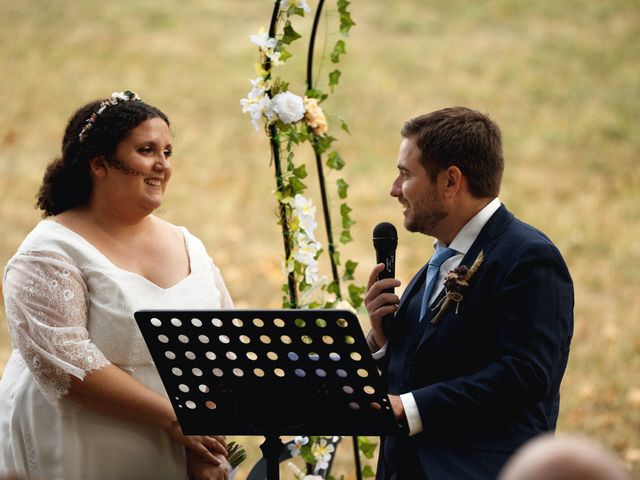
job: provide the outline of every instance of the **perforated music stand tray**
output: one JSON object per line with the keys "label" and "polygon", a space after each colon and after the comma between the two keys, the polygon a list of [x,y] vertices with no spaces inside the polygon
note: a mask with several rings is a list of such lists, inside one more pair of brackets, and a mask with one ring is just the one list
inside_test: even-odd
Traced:
{"label": "perforated music stand tray", "polygon": [[184,433],[188,435],[218,434],[233,435],[264,435],[266,439],[263,449],[267,462],[268,478],[278,478],[275,472],[280,449],[275,454],[275,468],[269,456],[282,446],[279,435],[384,435],[393,433],[398,429],[386,393],[386,387],[377,370],[356,316],[348,310],[217,310],[163,311],[147,310],[135,312],[135,317],[155,363]]}

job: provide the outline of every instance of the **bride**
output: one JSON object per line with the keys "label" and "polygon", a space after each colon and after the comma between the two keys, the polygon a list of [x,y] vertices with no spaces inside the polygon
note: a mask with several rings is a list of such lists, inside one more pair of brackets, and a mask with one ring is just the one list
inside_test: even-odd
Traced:
{"label": "bride", "polygon": [[48,166],[36,202],[46,218],[28,235],[6,267],[4,275],[4,297],[13,350],[0,383],[0,475],[11,472],[44,479],[226,479],[228,475],[224,436],[184,436],[132,313],[141,309],[195,309],[234,308],[221,276],[201,241],[184,228],[172,225],[151,214],[160,206],[172,172],[169,121],[165,114],[128,91],[83,106],[69,120],[62,143],[62,155]]}

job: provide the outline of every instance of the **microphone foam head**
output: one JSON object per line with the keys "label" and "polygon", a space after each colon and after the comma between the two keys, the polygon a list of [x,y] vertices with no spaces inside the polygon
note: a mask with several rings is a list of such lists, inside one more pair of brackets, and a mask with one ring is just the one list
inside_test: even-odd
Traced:
{"label": "microphone foam head", "polygon": [[397,231],[394,225],[388,222],[382,222],[375,226],[373,233],[373,239],[397,239]]}

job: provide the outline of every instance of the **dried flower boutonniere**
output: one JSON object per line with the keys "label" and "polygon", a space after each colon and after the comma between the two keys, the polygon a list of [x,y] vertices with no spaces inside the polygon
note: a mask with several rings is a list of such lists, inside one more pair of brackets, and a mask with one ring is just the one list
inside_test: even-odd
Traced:
{"label": "dried flower boutonniere", "polygon": [[469,281],[483,262],[484,258],[484,254],[481,250],[470,268],[462,264],[449,272],[444,281],[445,295],[442,299],[432,310],[439,308],[438,312],[431,321],[432,324],[436,324],[448,307],[451,302],[456,302],[456,315],[460,304],[463,299],[462,290],[469,285]]}

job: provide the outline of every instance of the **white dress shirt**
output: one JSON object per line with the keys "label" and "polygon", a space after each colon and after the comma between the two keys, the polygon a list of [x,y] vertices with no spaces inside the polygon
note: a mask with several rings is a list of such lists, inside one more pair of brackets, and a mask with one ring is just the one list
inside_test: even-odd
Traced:
{"label": "white dress shirt", "polygon": [[[477,238],[480,232],[484,226],[493,215],[501,206],[500,200],[496,197],[462,227],[451,243],[448,247],[459,253],[448,259],[441,265],[436,283],[434,286],[429,303],[430,305],[439,294],[444,287],[444,278],[448,272],[458,267],[464,257]],[[413,393],[408,392],[400,396],[405,412],[409,429],[409,434],[414,435],[423,431],[423,425]],[[387,343],[383,347],[373,353],[374,359],[381,359],[386,353]],[[370,334],[367,338],[369,345],[372,351],[376,348]],[[433,244],[434,250],[438,244],[444,247],[448,246],[437,240]]]}

